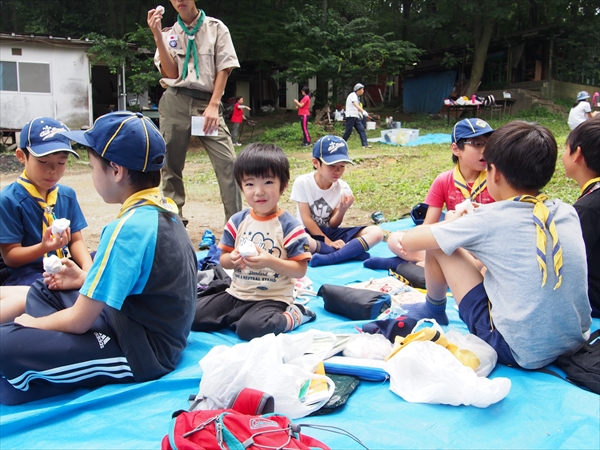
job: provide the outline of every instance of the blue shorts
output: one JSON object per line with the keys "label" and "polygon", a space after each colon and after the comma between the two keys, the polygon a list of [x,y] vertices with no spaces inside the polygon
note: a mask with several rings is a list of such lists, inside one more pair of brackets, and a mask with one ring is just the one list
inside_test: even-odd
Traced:
{"label": "blue shorts", "polygon": [[[363,225],[358,227],[340,227],[336,228],[328,227],[319,227],[324,234],[324,235],[332,241],[335,241],[341,239],[346,243],[357,236],[357,234],[365,228]],[[311,235],[315,240],[324,241],[323,237],[319,235],[320,236]]]}
{"label": "blue shorts", "polygon": [[485,341],[495,349],[498,355],[498,362],[502,364],[519,367],[512,354],[510,348],[498,330],[491,324],[489,299],[482,282],[465,295],[459,305],[459,316],[466,324],[470,332]]}

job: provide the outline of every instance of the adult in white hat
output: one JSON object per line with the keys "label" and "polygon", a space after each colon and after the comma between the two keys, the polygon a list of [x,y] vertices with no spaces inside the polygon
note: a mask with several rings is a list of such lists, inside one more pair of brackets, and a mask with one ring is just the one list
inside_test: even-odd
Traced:
{"label": "adult in white hat", "polygon": [[368,143],[366,133],[362,119],[363,115],[367,115],[362,107],[358,97],[364,94],[364,85],[358,82],[354,87],[352,92],[348,96],[346,100],[346,129],[343,138],[346,142],[351,135],[353,128],[356,129],[360,137],[363,148],[368,148],[370,147]]}

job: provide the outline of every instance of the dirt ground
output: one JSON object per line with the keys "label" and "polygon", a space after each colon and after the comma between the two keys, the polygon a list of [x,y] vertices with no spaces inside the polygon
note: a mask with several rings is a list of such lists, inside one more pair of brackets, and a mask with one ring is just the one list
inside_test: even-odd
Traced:
{"label": "dirt ground", "polygon": [[[74,167],[68,168],[60,183],[71,187],[76,191],[78,199],[88,225],[83,231],[84,238],[90,250],[95,250],[98,245],[101,231],[105,225],[115,219],[120,209],[120,205],[105,203],[93,187],[89,168],[86,163],[82,162]],[[203,195],[191,192],[184,208],[184,216],[189,219],[187,230],[193,244],[197,247],[206,229],[210,229],[218,239],[221,237],[225,218],[222,204],[219,196]],[[0,189],[13,182],[22,171],[22,167],[13,155],[0,154]],[[348,226],[369,224],[369,213],[352,207],[347,213],[344,224]],[[212,170],[211,166],[187,162],[184,173],[186,177],[205,170]],[[294,213],[295,206],[292,202],[280,205],[290,213]]]}
{"label": "dirt ground", "polygon": [[[69,167],[59,183],[72,187],[76,191],[79,202],[89,226],[83,230],[84,239],[90,249],[96,249],[98,245],[100,234],[104,226],[115,219],[120,209],[120,205],[112,204],[106,204],[95,190],[93,186],[89,168],[85,162],[73,168]],[[221,236],[224,223],[224,216],[223,207],[219,197],[214,198],[207,198],[201,201],[190,199],[184,207],[184,214],[189,220],[187,231],[193,243],[197,246],[205,230],[210,229],[217,237]],[[14,155],[4,155],[0,159],[0,187],[2,188],[15,181],[22,170],[22,165],[13,161]],[[188,163],[185,169],[186,175],[205,169],[200,164]]]}

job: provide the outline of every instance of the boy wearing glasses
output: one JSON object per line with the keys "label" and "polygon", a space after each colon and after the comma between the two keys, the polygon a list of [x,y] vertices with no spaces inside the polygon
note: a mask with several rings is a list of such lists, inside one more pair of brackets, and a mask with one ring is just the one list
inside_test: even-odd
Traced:
{"label": "boy wearing glasses", "polygon": [[[475,203],[484,204],[495,202],[487,190],[486,181],[486,162],[483,156],[483,152],[488,139],[494,131],[486,121],[475,118],[467,118],[456,123],[452,132],[452,160],[455,164],[454,168],[438,175],[431,186],[424,202],[429,207],[423,224],[431,224],[439,222],[444,205],[449,212],[455,210],[457,205],[468,199]],[[398,270],[397,266],[407,261],[415,262],[422,267],[425,256],[423,252],[415,252],[407,253],[400,244],[401,239],[404,232],[393,232],[388,238],[388,247],[398,257],[386,258],[372,258],[364,262],[365,267],[376,269],[394,269]]]}

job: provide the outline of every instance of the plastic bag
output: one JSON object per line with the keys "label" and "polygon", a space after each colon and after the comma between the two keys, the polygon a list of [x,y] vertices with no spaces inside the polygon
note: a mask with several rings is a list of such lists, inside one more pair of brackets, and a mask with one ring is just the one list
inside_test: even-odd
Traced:
{"label": "plastic bag", "polygon": [[385,365],[385,369],[390,375],[390,390],[398,395],[408,402],[418,403],[445,404],[456,406],[463,404],[484,408],[501,400],[510,392],[511,383],[509,379],[500,377],[491,380],[484,377],[479,377],[472,369],[461,364],[448,350],[432,342],[413,342],[389,360]]}
{"label": "plastic bag", "polygon": [[[201,359],[199,363],[203,371],[199,392],[196,398],[199,402],[196,409],[218,409],[231,403],[236,394],[245,386],[271,394],[275,400],[275,411],[294,419],[304,417],[327,403],[334,391],[335,385],[329,377],[313,373],[317,367],[336,342],[335,334],[314,330],[310,330],[303,333],[275,335],[271,334],[229,347],[221,345],[212,348],[206,356]],[[316,397],[308,396],[304,402],[299,399],[300,391],[307,380],[325,380],[328,389]],[[317,350],[313,345],[316,336],[320,338]]]}
{"label": "plastic bag", "polygon": [[381,334],[376,334],[362,333],[350,337],[343,352],[343,356],[366,359],[377,359],[382,360],[391,352],[392,348],[391,342],[386,337]]}
{"label": "plastic bag", "polygon": [[469,350],[475,354],[480,359],[480,365],[475,371],[476,374],[481,377],[487,377],[495,367],[498,359],[497,354],[494,348],[477,336],[472,334],[463,334],[456,330],[450,330],[445,335],[448,340],[458,346],[459,348]]}

